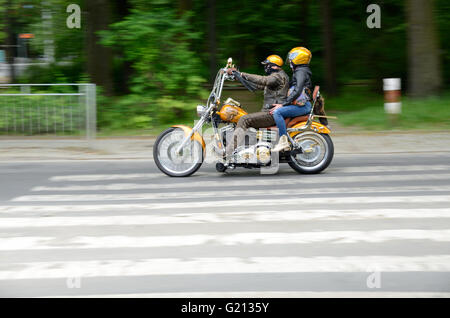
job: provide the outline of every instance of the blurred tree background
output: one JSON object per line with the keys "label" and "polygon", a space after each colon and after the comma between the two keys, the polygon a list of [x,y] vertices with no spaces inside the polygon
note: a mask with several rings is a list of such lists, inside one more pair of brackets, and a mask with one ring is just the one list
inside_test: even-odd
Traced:
{"label": "blurred tree background", "polygon": [[[226,0],[54,0],[40,1],[0,0],[0,42],[5,48],[7,61],[13,69],[12,57],[16,55],[14,44],[19,33],[33,33],[35,38],[28,40],[28,56],[35,59],[42,58],[49,39],[53,42],[54,58],[50,65],[30,67],[24,75],[12,81],[24,83],[93,82],[99,85],[98,116],[100,129],[138,129],[192,119],[194,106],[208,95],[208,86],[230,55],[240,70],[262,74],[261,61],[270,54],[277,54],[284,58],[290,49],[297,46],[307,46],[313,54],[311,64],[314,84],[322,86],[324,95],[329,98],[328,109],[339,111],[360,111],[379,100],[382,90],[382,78],[402,77],[402,85],[411,99],[430,96],[449,96],[446,92],[450,86],[450,2],[446,0],[319,0]],[[73,3],[81,5],[81,29],[66,27],[67,6]],[[365,21],[371,13],[365,12],[370,3],[377,3],[381,9],[381,28],[368,28]],[[42,12],[45,5],[51,13],[51,25],[44,25]],[[286,73],[291,74],[290,69],[285,65]]]}

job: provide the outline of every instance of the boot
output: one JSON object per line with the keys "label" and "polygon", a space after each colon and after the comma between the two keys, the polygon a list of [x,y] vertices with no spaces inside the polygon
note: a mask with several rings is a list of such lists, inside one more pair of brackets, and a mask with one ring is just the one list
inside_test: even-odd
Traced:
{"label": "boot", "polygon": [[290,150],[290,145],[289,143],[286,135],[282,135],[279,140],[277,145],[272,149],[272,152],[278,152],[283,150],[286,151]]}
{"label": "boot", "polygon": [[236,128],[230,141],[227,145],[226,150],[226,157],[230,157],[233,153],[237,146],[240,146],[243,142],[245,138],[245,130],[239,127],[237,128]]}

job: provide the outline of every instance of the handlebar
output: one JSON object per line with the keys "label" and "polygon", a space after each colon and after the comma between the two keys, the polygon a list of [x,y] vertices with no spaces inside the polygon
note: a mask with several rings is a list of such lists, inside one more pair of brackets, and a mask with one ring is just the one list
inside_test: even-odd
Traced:
{"label": "handlebar", "polygon": [[230,75],[226,72],[230,68],[234,68],[234,65],[232,63],[232,58],[229,58],[225,67],[220,69],[217,74],[214,83],[213,88],[209,96],[207,104],[208,108],[213,104],[214,104],[220,99],[222,91],[224,81],[226,80],[235,81],[236,79],[240,81],[247,89],[251,91],[255,91],[256,89],[252,83],[244,79],[240,76],[238,72],[234,72]]}

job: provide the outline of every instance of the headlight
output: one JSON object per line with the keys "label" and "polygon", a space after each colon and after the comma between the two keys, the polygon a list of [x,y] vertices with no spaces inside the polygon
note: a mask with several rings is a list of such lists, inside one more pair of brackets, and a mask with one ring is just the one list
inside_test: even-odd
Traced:
{"label": "headlight", "polygon": [[206,110],[206,107],[202,105],[198,105],[197,108],[197,114],[199,117],[203,116]]}

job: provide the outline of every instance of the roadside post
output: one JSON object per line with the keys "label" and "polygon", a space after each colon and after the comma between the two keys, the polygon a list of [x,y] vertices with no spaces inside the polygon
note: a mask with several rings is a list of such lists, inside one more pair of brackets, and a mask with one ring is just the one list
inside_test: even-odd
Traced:
{"label": "roadside post", "polygon": [[387,115],[392,125],[396,125],[398,123],[399,115],[401,112],[401,78],[387,78],[383,79],[384,101],[384,108]]}

